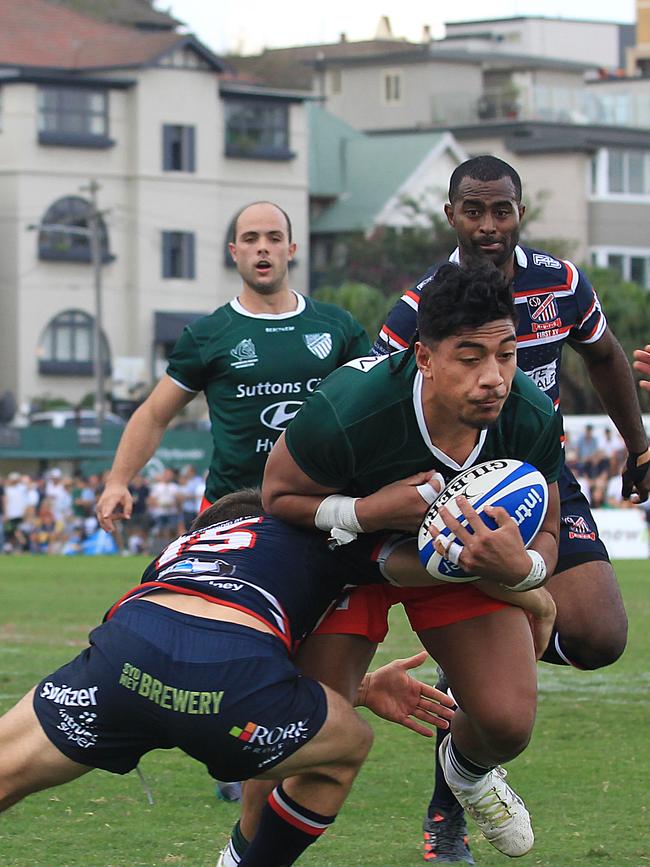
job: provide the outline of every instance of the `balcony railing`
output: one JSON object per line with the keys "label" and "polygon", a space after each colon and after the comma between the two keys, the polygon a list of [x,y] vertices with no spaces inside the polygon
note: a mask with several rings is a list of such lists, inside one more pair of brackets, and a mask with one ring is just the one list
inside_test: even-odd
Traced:
{"label": "balcony railing", "polygon": [[524,89],[487,89],[478,97],[462,93],[449,93],[433,96],[431,103],[431,121],[434,125],[449,126],[514,121],[540,121],[594,125],[650,128],[650,80],[646,93],[621,90],[617,92],[598,92],[599,88],[587,86],[577,89],[536,86]]}

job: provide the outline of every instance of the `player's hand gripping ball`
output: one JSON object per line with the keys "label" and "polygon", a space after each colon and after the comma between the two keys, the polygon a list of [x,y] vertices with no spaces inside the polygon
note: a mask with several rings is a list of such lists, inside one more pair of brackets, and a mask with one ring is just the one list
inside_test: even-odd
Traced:
{"label": "player's hand gripping ball", "polygon": [[[444,506],[466,527],[467,521],[458,508],[455,498],[459,495],[464,495],[489,529],[496,529],[496,523],[483,511],[486,506],[503,507],[517,524],[526,548],[532,542],[540,528],[546,513],[548,502],[548,488],[544,476],[530,464],[513,459],[495,459],[474,466],[456,476],[440,493],[428,511],[420,528],[418,536],[418,545],[421,562],[429,573],[435,578],[449,582],[464,582],[475,580],[479,576],[471,576],[455,563],[462,551],[462,545],[444,523],[439,514],[440,506]],[[441,536],[448,555],[443,556],[436,551],[434,544],[437,536]]]}

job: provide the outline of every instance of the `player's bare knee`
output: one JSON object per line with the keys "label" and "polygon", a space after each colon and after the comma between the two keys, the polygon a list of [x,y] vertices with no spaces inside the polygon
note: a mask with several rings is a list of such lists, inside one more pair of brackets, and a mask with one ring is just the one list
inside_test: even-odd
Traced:
{"label": "player's bare knee", "polygon": [[622,656],[627,644],[627,621],[625,625],[589,636],[574,638],[560,634],[562,650],[575,666],[587,670],[594,670],[614,664]]}
{"label": "player's bare knee", "polygon": [[521,753],[527,747],[532,734],[534,723],[534,712],[522,707],[519,711],[497,715],[483,723],[481,727],[481,734],[483,741],[498,762],[508,761]]}

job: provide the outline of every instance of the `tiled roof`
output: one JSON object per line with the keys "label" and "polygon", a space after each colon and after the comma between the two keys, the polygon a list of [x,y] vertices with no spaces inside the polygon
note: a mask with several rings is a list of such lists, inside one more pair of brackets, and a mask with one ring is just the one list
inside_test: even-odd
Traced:
{"label": "tiled roof", "polygon": [[90,16],[106,22],[132,27],[138,27],[146,29],[153,29],[174,30],[181,22],[169,14],[153,8],[150,0],[49,0],[47,1],[68,8],[81,14]]}
{"label": "tiled roof", "polygon": [[74,70],[137,66],[145,64],[186,41],[189,37],[173,32],[145,32],[117,25],[105,23],[42,0],[0,0],[0,66],[39,67]]}

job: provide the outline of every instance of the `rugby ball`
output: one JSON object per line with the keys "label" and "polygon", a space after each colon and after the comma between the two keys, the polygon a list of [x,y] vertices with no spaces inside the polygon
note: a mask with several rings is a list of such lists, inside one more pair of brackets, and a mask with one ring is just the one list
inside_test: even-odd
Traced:
{"label": "rugby ball", "polygon": [[483,510],[486,506],[503,507],[516,522],[526,548],[533,541],[544,519],[548,503],[548,488],[544,476],[530,464],[512,459],[495,459],[474,466],[464,471],[451,480],[434,501],[423,521],[418,534],[418,545],[421,562],[429,573],[435,578],[449,582],[464,582],[476,580],[478,576],[472,576],[437,552],[434,546],[435,539],[440,534],[449,541],[455,540],[454,534],[447,528],[439,514],[440,507],[444,505],[452,515],[467,527],[467,522],[456,503],[456,496],[464,495],[489,529],[495,529],[497,525]]}

